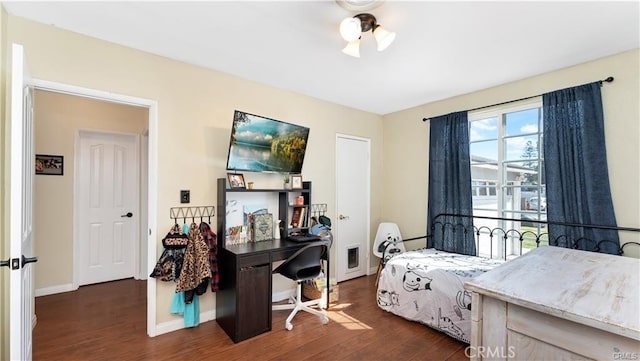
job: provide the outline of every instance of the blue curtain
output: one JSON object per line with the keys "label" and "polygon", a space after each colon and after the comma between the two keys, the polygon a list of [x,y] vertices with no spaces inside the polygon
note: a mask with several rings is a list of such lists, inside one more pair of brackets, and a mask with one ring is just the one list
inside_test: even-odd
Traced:
{"label": "blue curtain", "polygon": [[[546,180],[547,202],[547,217],[550,222],[559,222],[616,226],[616,221],[611,197],[605,146],[603,113],[600,86],[601,82],[593,83],[543,94],[544,148],[544,168]],[[616,231],[557,225],[549,225],[550,244],[554,245],[604,253],[617,254],[619,249],[619,239]]]}
{"label": "blue curtain", "polygon": [[469,142],[469,129],[466,111],[450,114],[430,119],[429,181],[427,227],[427,234],[433,235],[428,242],[428,247],[433,247],[440,250],[475,256],[476,252],[474,236],[473,232],[463,232],[463,229],[471,229],[472,219],[464,219],[463,227],[458,227],[460,219],[456,218],[454,226],[441,228],[443,223],[447,223],[447,217],[441,217],[437,219],[439,226],[435,229],[434,217],[442,213],[472,215],[472,201],[470,155]]}

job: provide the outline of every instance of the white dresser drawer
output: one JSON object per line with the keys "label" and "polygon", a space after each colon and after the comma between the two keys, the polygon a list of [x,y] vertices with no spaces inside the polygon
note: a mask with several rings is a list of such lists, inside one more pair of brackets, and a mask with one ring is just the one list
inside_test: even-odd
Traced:
{"label": "white dresser drawer", "polygon": [[[632,339],[542,313],[512,304],[507,304],[507,328],[510,332],[507,337],[509,346],[514,345],[527,345],[528,350],[533,349],[533,340],[539,340],[541,349],[554,344],[560,350],[565,350],[588,359],[607,360],[615,359],[615,355],[630,354],[640,355],[640,342]],[[516,348],[519,354],[517,359],[532,359],[520,354],[520,349]],[[526,336],[532,340],[523,339],[519,335]],[[535,357],[533,359],[541,359]]]}

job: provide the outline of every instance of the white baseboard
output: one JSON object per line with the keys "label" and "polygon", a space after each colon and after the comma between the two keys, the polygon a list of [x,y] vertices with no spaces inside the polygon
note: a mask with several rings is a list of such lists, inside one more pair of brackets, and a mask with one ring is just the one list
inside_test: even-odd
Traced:
{"label": "white baseboard", "polygon": [[[177,319],[170,321],[164,322],[156,325],[156,331],[155,336],[179,330],[185,328],[184,319],[180,318],[181,319]],[[211,310],[206,312],[200,313],[200,323],[202,323],[210,321],[215,320],[215,310]]]}
{"label": "white baseboard", "polygon": [[369,270],[368,275],[373,275],[377,273],[377,266],[373,267],[372,266]]}
{"label": "white baseboard", "polygon": [[289,297],[296,291],[294,290],[287,290],[283,291],[275,293],[272,294],[272,302],[277,302],[289,299]]}
{"label": "white baseboard", "polygon": [[65,285],[60,285],[48,287],[37,289],[35,291],[35,297],[43,296],[61,293],[73,291],[78,289],[73,287],[73,284],[63,284]]}

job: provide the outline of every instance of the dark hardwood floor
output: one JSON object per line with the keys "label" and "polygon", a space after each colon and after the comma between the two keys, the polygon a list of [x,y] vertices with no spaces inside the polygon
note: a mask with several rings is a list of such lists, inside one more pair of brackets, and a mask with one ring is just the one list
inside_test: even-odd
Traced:
{"label": "dark hardwood floor", "polygon": [[293,321],[294,330],[286,331],[284,324],[289,311],[274,311],[272,331],[234,345],[215,321],[201,323],[198,327],[176,331],[151,338],[146,335],[146,282],[131,279],[81,287],[78,291],[36,298],[37,325],[34,330],[33,360],[274,360],[468,360],[465,354],[466,345],[421,324],[409,321],[377,308],[375,297],[375,276],[368,276],[340,283],[339,300],[329,308],[330,323],[323,326],[317,317],[304,312],[298,313]]}

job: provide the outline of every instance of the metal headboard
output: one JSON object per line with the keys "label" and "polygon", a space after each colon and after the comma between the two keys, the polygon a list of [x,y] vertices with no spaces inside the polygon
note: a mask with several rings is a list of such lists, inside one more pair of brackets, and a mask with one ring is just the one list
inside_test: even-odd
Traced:
{"label": "metal headboard", "polygon": [[[607,226],[603,225],[583,224],[522,219],[442,213],[433,218],[431,228],[426,236],[416,237],[401,240],[400,242],[406,242],[419,239],[426,239],[426,247],[433,247],[434,237],[444,237],[446,231],[455,235],[458,231],[466,235],[471,231],[475,236],[477,250],[483,242],[489,241],[489,257],[494,258],[494,246],[501,242],[502,246],[501,258],[506,259],[510,256],[522,255],[524,241],[533,241],[537,248],[546,243],[552,246],[564,246],[568,248],[578,249],[580,244],[591,243],[595,251],[599,250],[604,243],[614,243],[609,240],[592,240],[584,237],[573,239],[566,235],[551,236],[548,232],[548,225],[557,225],[567,227],[578,227],[590,229],[612,230],[618,232],[621,246],[616,245],[618,255],[624,255],[627,248],[636,247],[640,248],[640,228]],[[521,227],[507,228],[500,227],[506,222],[513,222],[519,225],[523,223],[529,223],[537,225],[538,233]],[[520,242],[519,254],[507,254],[506,242],[510,240]],[[486,225],[475,226],[483,220],[488,221],[496,221],[499,225],[491,227]],[[391,244],[385,244],[384,251]]]}

